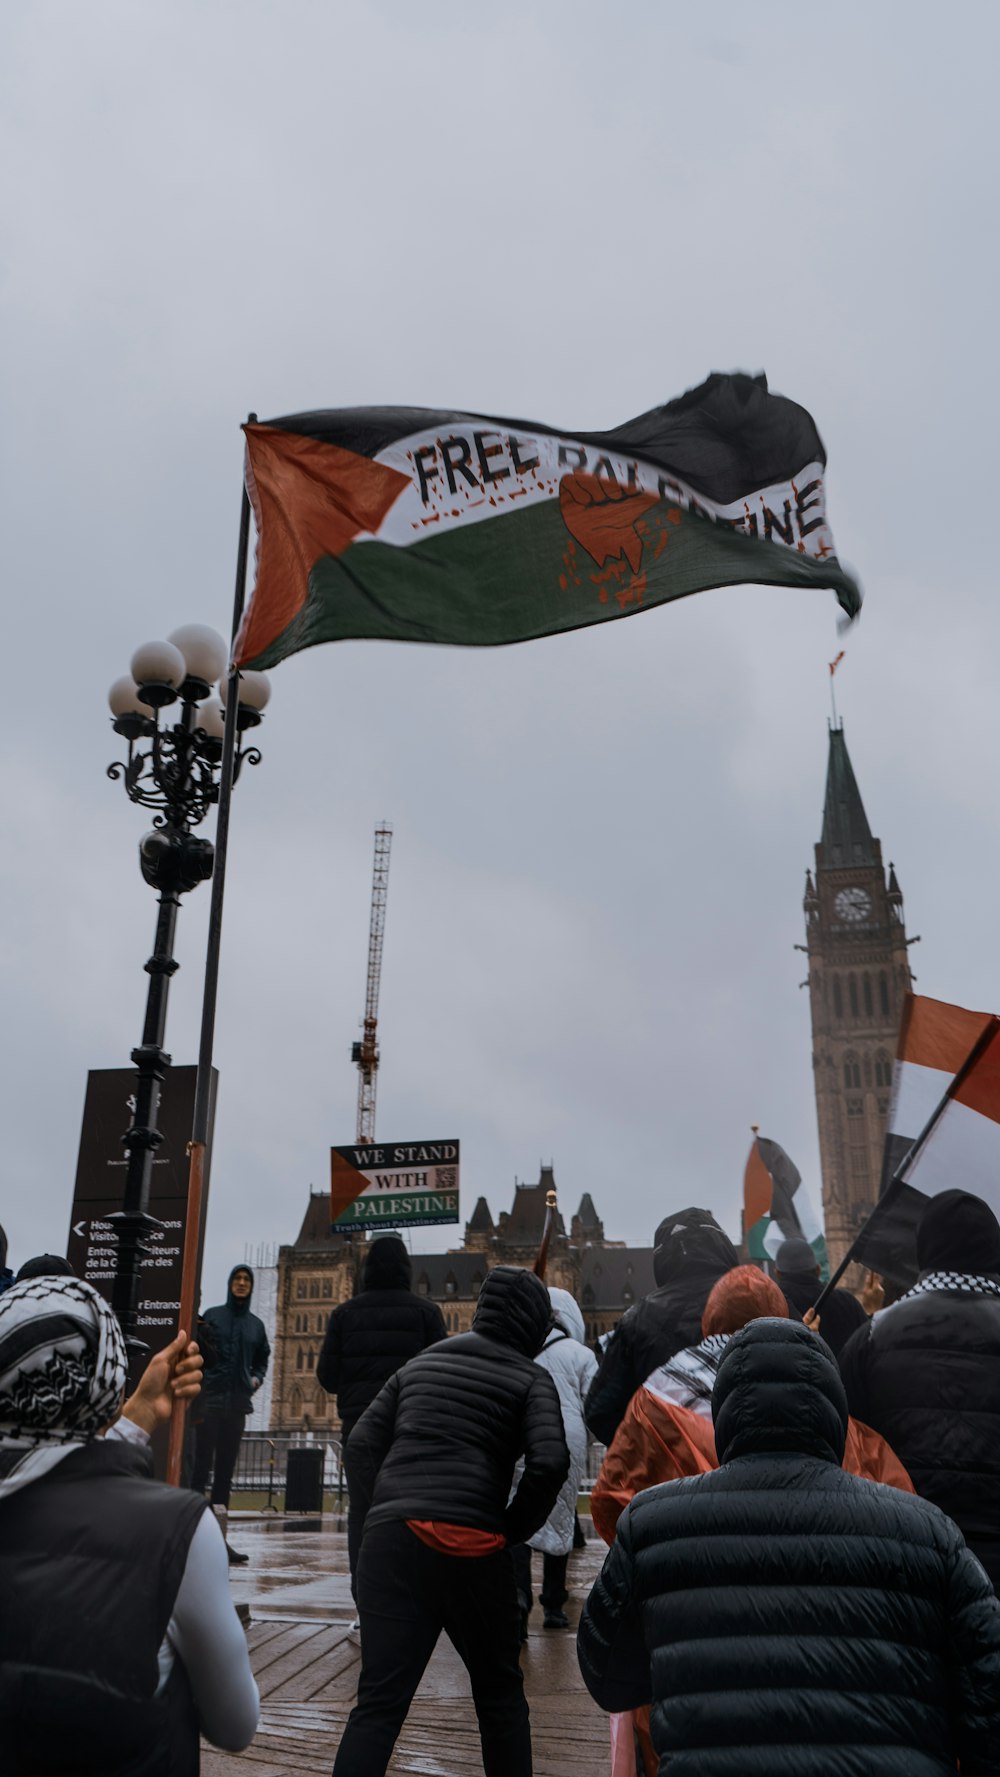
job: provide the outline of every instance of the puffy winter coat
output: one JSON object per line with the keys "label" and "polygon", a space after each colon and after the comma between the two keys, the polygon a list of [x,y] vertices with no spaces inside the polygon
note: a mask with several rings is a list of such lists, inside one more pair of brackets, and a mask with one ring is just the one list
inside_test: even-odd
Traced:
{"label": "puffy winter coat", "polygon": [[963,1777],[993,1777],[1000,1768],[1000,1604],[955,1526],[925,1500],[847,1474],[841,1469],[848,1407],[834,1362],[823,1342],[798,1323],[759,1319],[734,1337],[719,1370],[712,1404],[721,1469],[639,1493],[619,1520],[616,1538],[582,1616],[578,1647],[585,1682],[602,1708],[622,1711],[652,1700],[652,1732],[663,1777],[855,1777],[952,1777],[959,1758]]}
{"label": "puffy winter coat", "polygon": [[69,1455],[47,1474],[12,1494],[0,1507],[0,1764],[4,1777],[178,1777],[198,1777],[198,1723],[186,1674],[176,1659],[164,1690],[159,1690],[158,1654],[184,1573],[190,1543],[206,1505],[200,1496],[151,1482],[149,1455],[127,1442],[97,1439]]}
{"label": "puffy winter coat", "polygon": [[[369,1524],[411,1518],[474,1527],[505,1535],[510,1543],[525,1542],[546,1520],[570,1467],[558,1397],[550,1376],[533,1361],[552,1324],[546,1287],[532,1273],[506,1266],[489,1270],[479,1297],[472,1332],[442,1341],[411,1360],[391,1378],[355,1426],[344,1449],[352,1499]],[[515,1463],[523,1452],[524,1470],[515,1494],[509,1499]]]}
{"label": "puffy winter coat", "polygon": [[[677,1354],[670,1364],[655,1372],[635,1394],[606,1455],[591,1496],[592,1520],[601,1537],[610,1544],[621,1512],[637,1493],[658,1483],[714,1469],[718,1464],[711,1417],[711,1399],[717,1372],[730,1341],[725,1334],[705,1339],[699,1347]],[[846,1471],[913,1493],[913,1482],[886,1441],[853,1417],[848,1422],[843,1464]]]}
{"label": "puffy winter coat", "polygon": [[322,1387],[335,1396],[345,1438],[392,1374],[415,1355],[447,1336],[444,1321],[438,1305],[411,1292],[411,1261],[401,1238],[386,1236],[375,1240],[368,1249],[363,1267],[360,1293],[332,1311],[315,1373]]}
{"label": "puffy winter coat", "polygon": [[885,1436],[905,1465],[918,1492],[952,1517],[1000,1591],[1000,1296],[937,1288],[912,1294],[879,1313],[849,1341],[841,1355],[841,1367],[851,1411]]}
{"label": "puffy winter coat", "polygon": [[200,1406],[251,1413],[253,1395],[266,1375],[270,1354],[270,1348],[264,1324],[250,1309],[251,1296],[241,1300],[232,1295],[232,1281],[237,1272],[245,1272],[253,1279],[253,1272],[247,1264],[239,1264],[229,1273],[227,1303],[207,1309],[201,1319],[208,1328],[213,1357],[211,1365],[206,1365]]}
{"label": "puffy winter coat", "polygon": [[697,1344],[701,1337],[701,1319],[707,1296],[719,1278],[739,1263],[737,1251],[709,1212],[692,1208],[666,1218],[656,1230],[653,1263],[658,1289],[628,1310],[615,1329],[588,1393],[585,1408],[586,1423],[599,1442],[610,1444],[633,1394],[653,1370],[683,1348]]}
{"label": "puffy winter coat", "polygon": [[[848,1289],[836,1288],[826,1297],[821,1314],[821,1336],[837,1358],[851,1336],[861,1327],[867,1325],[867,1314],[858,1299]],[[777,1280],[794,1314],[800,1319],[816,1302],[824,1287],[820,1278],[814,1274],[780,1273]]]}
{"label": "puffy winter coat", "polygon": [[582,1409],[587,1391],[597,1368],[596,1358],[585,1342],[585,1326],[580,1308],[572,1294],[556,1287],[549,1287],[549,1295],[556,1322],[535,1362],[552,1376],[559,1398],[564,1432],[570,1456],[570,1469],[557,1500],[544,1525],[529,1541],[534,1549],[554,1555],[568,1554],[572,1551],[579,1486],[586,1464],[588,1438]]}

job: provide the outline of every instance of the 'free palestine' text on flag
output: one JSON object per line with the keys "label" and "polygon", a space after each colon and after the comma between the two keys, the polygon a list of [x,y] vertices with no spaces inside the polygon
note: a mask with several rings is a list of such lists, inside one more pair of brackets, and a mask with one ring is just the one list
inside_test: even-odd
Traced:
{"label": "'free palestine' text on flag", "polygon": [[258,530],[256,586],[236,641],[235,662],[260,669],[321,641],[366,638],[484,646],[506,644],[598,623],[716,586],[751,583],[832,588],[849,617],[860,609],[860,589],[838,562],[825,510],[825,451],[812,418],[802,406],[768,392],[765,377],[713,375],[700,387],[609,432],[565,434],[541,425],[467,414],[403,408],[346,409],[297,415],[246,426],[248,486]]}

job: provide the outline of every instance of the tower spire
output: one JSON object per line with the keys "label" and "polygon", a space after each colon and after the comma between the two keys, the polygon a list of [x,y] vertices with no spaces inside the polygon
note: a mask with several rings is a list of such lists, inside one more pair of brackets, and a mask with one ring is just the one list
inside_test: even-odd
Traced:
{"label": "tower spire", "polygon": [[828,869],[855,865],[870,866],[877,862],[875,846],[847,749],[842,720],[838,726],[831,725],[829,732],[829,752],[820,853],[816,863]]}

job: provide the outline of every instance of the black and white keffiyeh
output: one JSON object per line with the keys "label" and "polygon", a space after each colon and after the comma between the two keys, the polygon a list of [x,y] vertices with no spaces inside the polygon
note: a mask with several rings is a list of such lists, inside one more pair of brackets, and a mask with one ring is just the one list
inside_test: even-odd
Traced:
{"label": "black and white keffiyeh", "polygon": [[77,1446],[90,1441],[118,1415],[127,1377],[126,1349],[116,1318],[96,1289],[74,1277],[43,1276],[17,1284],[0,1296],[0,1501],[52,1469]]}
{"label": "black and white keffiyeh", "polygon": [[731,1338],[729,1333],[707,1335],[696,1347],[684,1348],[647,1377],[644,1386],[661,1400],[697,1411],[710,1408],[717,1371]]}
{"label": "black and white keffiyeh", "polygon": [[1000,1280],[991,1276],[944,1270],[929,1272],[899,1300],[905,1300],[933,1291],[956,1291],[969,1294],[1000,1297]]}

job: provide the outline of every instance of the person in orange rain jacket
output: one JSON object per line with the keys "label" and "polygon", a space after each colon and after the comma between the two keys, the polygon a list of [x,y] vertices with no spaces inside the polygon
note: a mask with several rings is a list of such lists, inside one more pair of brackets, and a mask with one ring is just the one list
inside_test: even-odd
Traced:
{"label": "person in orange rain jacket", "polygon": [[[712,1395],[718,1368],[731,1336],[751,1321],[762,1317],[789,1318],[788,1304],[780,1288],[755,1265],[743,1265],[726,1272],[711,1289],[702,1315],[702,1343],[679,1352],[651,1374],[634,1394],[604,1460],[591,1497],[592,1521],[605,1543],[613,1544],[619,1517],[636,1493],[661,1483],[714,1470],[718,1466],[712,1419]],[[847,1472],[914,1493],[909,1475],[884,1439],[858,1420],[850,1418],[843,1465]],[[611,1719],[612,1777],[656,1777],[658,1761],[650,1739],[648,1706]]]}

